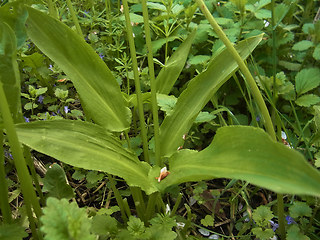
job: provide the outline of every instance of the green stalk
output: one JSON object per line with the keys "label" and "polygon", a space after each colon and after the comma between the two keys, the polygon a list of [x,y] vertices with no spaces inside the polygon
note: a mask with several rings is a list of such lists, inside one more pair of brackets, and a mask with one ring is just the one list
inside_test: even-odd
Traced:
{"label": "green stalk", "polygon": [[148,56],[148,62],[149,74],[151,85],[151,101],[153,118],[154,128],[155,150],[155,154],[156,164],[161,167],[162,163],[160,157],[160,148],[159,129],[158,108],[157,102],[156,91],[157,91],[156,86],[154,68],[153,56],[152,49],[151,36],[149,23],[148,10],[146,0],[142,0],[142,7],[144,22],[145,35],[147,48]]}
{"label": "green stalk", "polygon": [[[271,17],[272,31],[272,45],[273,43],[272,50],[273,78],[273,105],[276,106],[277,99],[278,97],[276,79],[277,58],[277,54],[276,43],[277,45],[276,32],[275,13],[275,0],[272,0],[271,3],[272,19]],[[277,194],[277,206],[278,214],[279,230],[281,239],[286,239],[285,224],[284,208],[283,195],[281,194]],[[276,125],[281,129],[279,122],[279,121],[275,120],[280,118],[276,115],[275,109],[276,109],[274,106],[273,110],[273,114],[276,119],[274,120],[278,123]],[[281,134],[281,130],[277,133]]]}
{"label": "green stalk", "polygon": [[57,13],[54,5],[52,1],[53,0],[48,0],[48,5],[49,15],[54,18],[57,19],[58,19]]}
{"label": "green stalk", "polygon": [[134,201],[136,209],[137,212],[139,217],[143,222],[147,223],[146,217],[145,216],[146,210],[144,200],[142,196],[142,193],[140,188],[138,187],[130,187],[132,195],[132,197]]}
{"label": "green stalk", "polygon": [[40,202],[44,207],[45,203],[45,199],[43,195],[41,187],[38,180],[38,176],[35,170],[34,163],[31,157],[31,155],[30,151],[28,147],[24,146],[24,154],[26,161],[27,165],[29,168],[31,175],[32,178],[38,194],[40,199]]}
{"label": "green stalk", "polygon": [[240,69],[245,77],[252,91],[252,93],[260,109],[262,115],[265,122],[264,124],[266,128],[266,130],[272,138],[272,139],[276,140],[276,137],[271,118],[268,110],[261,94],[249,70],[237,51],[227,37],[223,31],[217,23],[206,6],[203,0],[196,0],[199,7],[211,25],[218,36],[223,42],[227,48],[238,64]]}
{"label": "green stalk", "polygon": [[72,5],[71,0],[67,0],[67,3],[71,16],[76,28],[77,33],[82,37],[83,37],[83,34],[81,28],[79,24],[79,22],[74,10]]}
{"label": "green stalk", "polygon": [[155,211],[155,205],[157,197],[160,195],[159,192],[156,192],[152,194],[149,196],[146,212],[146,213],[145,217],[147,221],[150,220],[153,215],[154,215]]}
{"label": "green stalk", "polygon": [[[17,136],[13,120],[10,112],[8,103],[3,89],[3,85],[0,81],[0,111],[2,114],[4,125],[9,142],[12,152],[14,163],[16,168],[25,202],[27,208],[27,212],[32,213],[31,206],[39,219],[42,214],[41,208],[34,190],[31,178],[29,174],[23,154],[22,149]],[[31,225],[34,221],[32,214],[28,214],[28,217]],[[37,232],[33,232],[34,236],[37,236]]]}
{"label": "green stalk", "polygon": [[117,188],[116,187],[115,181],[112,175],[111,174],[107,174],[107,176],[109,180],[111,188],[113,191],[117,202],[120,209],[121,215],[124,222],[127,222],[128,220],[127,215],[126,217],[125,205],[123,200]]}
{"label": "green stalk", "polygon": [[123,3],[126,22],[126,26],[131,55],[133,67],[135,86],[136,93],[137,97],[140,126],[141,133],[143,145],[144,156],[144,160],[149,164],[148,144],[147,133],[145,123],[142,98],[141,90],[139,78],[138,66],[135,47],[132,28],[129,13],[129,9],[128,5],[127,0],[124,0]]}
{"label": "green stalk", "polygon": [[5,162],[4,160],[3,141],[3,133],[1,129],[0,134],[0,207],[3,218],[3,222],[6,223],[11,223],[12,221],[12,215],[10,207],[8,200],[8,189],[6,180],[5,175],[5,170],[4,166]]}

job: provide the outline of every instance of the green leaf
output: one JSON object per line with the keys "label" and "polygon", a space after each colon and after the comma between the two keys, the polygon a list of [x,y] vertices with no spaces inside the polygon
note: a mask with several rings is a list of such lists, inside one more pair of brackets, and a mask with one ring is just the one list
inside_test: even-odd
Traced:
{"label": "green leaf", "polygon": [[260,227],[256,227],[251,230],[253,234],[257,237],[262,240],[268,240],[274,236],[275,234],[272,229],[264,229],[264,230]]}
{"label": "green leaf", "polygon": [[90,233],[91,223],[87,216],[85,209],[80,209],[75,202],[70,203],[65,199],[60,200],[50,197],[47,200],[47,206],[43,210],[44,215],[40,219],[43,224],[41,230],[46,234],[45,239],[56,240],[67,240],[71,239],[82,240],[94,240],[97,238]]}
{"label": "green leaf", "polygon": [[37,97],[47,92],[47,87],[42,88],[36,89],[36,97]]}
{"label": "green leaf", "polygon": [[128,223],[127,221],[128,226],[127,228],[131,235],[132,235],[136,238],[140,236],[145,232],[145,228],[144,224],[139,218],[132,216],[130,216],[129,219]]}
{"label": "green leaf", "polygon": [[214,217],[213,219],[212,215],[206,215],[204,219],[201,219],[201,224],[206,227],[211,226],[215,225],[214,224]]}
{"label": "green leaf", "polygon": [[258,208],[254,210],[252,215],[253,219],[256,223],[259,226],[263,226],[263,227],[267,226],[269,222],[274,216],[272,212],[269,207],[265,206],[259,206]]}
{"label": "green leaf", "polygon": [[320,70],[317,68],[307,68],[309,69],[304,69],[302,70],[296,75],[295,80],[296,91],[298,95],[302,94],[311,90],[319,86],[320,84]]}
{"label": "green leaf", "polygon": [[25,110],[29,110],[37,108],[39,106],[35,103],[29,102],[25,104],[24,107]]}
{"label": "green leaf", "polygon": [[313,46],[313,43],[311,41],[307,40],[303,40],[299,42],[298,42],[293,45],[292,49],[296,51],[304,51],[308,49]]}
{"label": "green leaf", "polygon": [[174,41],[175,40],[179,38],[180,37],[176,35],[172,35],[166,38],[161,38],[156,40],[152,42],[152,51],[154,55],[162,46],[168,42]]}
{"label": "green leaf", "polygon": [[310,238],[306,236],[302,233],[301,232],[298,226],[297,225],[293,225],[289,227],[287,231],[287,235],[286,236],[287,240],[310,240]]}
{"label": "green leaf", "polygon": [[213,120],[216,116],[212,114],[211,114],[208,112],[200,112],[198,116],[196,118],[194,122],[197,123],[209,122],[209,121]]}
{"label": "green leaf", "polygon": [[97,183],[97,182],[102,180],[104,176],[104,174],[96,172],[97,171],[90,171],[86,176],[87,181],[90,183]]}
{"label": "green leaf", "polygon": [[74,193],[72,188],[71,186],[67,184],[67,181],[65,173],[63,169],[58,164],[54,164],[49,167],[49,168],[43,180],[43,184],[44,184],[43,190],[44,192],[48,191],[49,192],[48,196],[54,197],[58,199],[67,198],[65,199],[70,199],[74,197]]}
{"label": "green leaf", "polygon": [[[6,23],[0,22],[0,80],[3,86],[10,110],[10,111],[15,122],[18,122],[20,117],[22,116],[21,110],[20,89],[20,75],[17,62],[16,55],[17,57],[16,48],[16,39],[13,30]],[[0,112],[0,114],[0,124],[2,121]]]}
{"label": "green leaf", "polygon": [[112,131],[122,131],[129,128],[130,120],[130,110],[125,106],[125,102],[120,91],[119,85],[109,69],[91,46],[86,43],[83,39],[67,26],[55,19],[50,17],[43,13],[32,8],[28,8],[29,16],[27,23],[27,31],[28,35],[37,46],[44,53],[50,58],[70,77],[80,96],[82,105],[93,120],[98,124]]}
{"label": "green leaf", "polygon": [[306,216],[307,217],[311,217],[312,213],[312,209],[309,207],[307,203],[303,202],[301,202],[295,201],[289,208],[289,212],[291,217],[293,218],[297,218]]}
{"label": "green leaf", "polygon": [[[22,143],[38,151],[53,157],[63,162],[76,167],[92,170],[107,172],[111,174],[116,175],[125,179],[129,185],[140,187],[149,194],[158,190],[155,187],[156,181],[153,175],[149,177],[148,173],[151,167],[146,162],[140,162],[133,152],[124,149],[119,139],[113,136],[102,127],[91,123],[79,121],[65,120],[55,120],[51,121],[42,121],[15,125],[19,139]],[[154,181],[149,181],[152,176]]]}
{"label": "green leaf", "polygon": [[320,60],[320,44],[318,44],[315,48],[313,54],[312,55],[315,60]]}
{"label": "green leaf", "polygon": [[25,230],[21,225],[15,224],[4,224],[0,225],[0,239],[3,240],[22,240],[22,239],[27,237],[28,235],[25,231]]}
{"label": "green leaf", "polygon": [[118,228],[116,219],[108,215],[97,215],[93,217],[91,231],[92,229],[92,232],[99,235],[103,235],[114,234],[118,232]]}
{"label": "green leaf", "polygon": [[190,48],[195,36],[196,31],[194,30],[184,41],[172,55],[168,60],[166,65],[162,68],[158,75],[156,79],[156,86],[157,92],[164,94],[169,94],[173,86],[180,74],[184,66],[189,53]]}
{"label": "green leaf", "polygon": [[163,94],[157,94],[157,101],[158,105],[162,111],[166,112],[167,115],[170,115],[177,101],[177,98],[174,96],[170,96]]}
{"label": "green leaf", "polygon": [[184,182],[205,180],[215,178],[225,178],[240,179],[275,192],[293,194],[303,194],[307,195],[320,196],[320,173],[310,165],[304,158],[302,154],[285,146],[284,144],[275,142],[262,130],[258,128],[244,126],[220,127],[211,144],[207,148],[200,152],[189,150],[181,150],[169,158],[169,170],[170,174],[157,185],[161,191],[170,186]]}
{"label": "green leaf", "polygon": [[[229,53],[228,49],[223,49],[209,64],[207,70],[203,72],[190,81],[186,90],[181,93],[171,115],[166,116],[160,128],[161,156],[168,156],[175,152],[178,147],[181,146],[183,141],[182,136],[188,132],[198,114],[216,92],[230,77],[237,69],[238,67],[237,63]],[[260,35],[240,42],[236,47],[243,60],[249,55],[262,39],[262,35]]]}
{"label": "green leaf", "polygon": [[200,64],[204,64],[210,60],[210,56],[206,55],[195,55],[197,56],[190,57],[190,59],[188,61],[189,64],[194,65]]}
{"label": "green leaf", "polygon": [[256,18],[261,19],[267,19],[271,18],[271,11],[266,9],[259,9],[258,11],[254,12],[254,13],[256,17]]}
{"label": "green leaf", "polygon": [[306,107],[310,107],[312,105],[316,104],[320,102],[320,97],[316,95],[312,94],[305,94],[307,95],[303,95],[296,99],[295,103],[300,106]]}
{"label": "green leaf", "polygon": [[[28,13],[21,3],[21,2],[16,1],[18,2],[13,2],[7,3],[2,7],[0,9],[0,22],[3,22],[9,25],[10,27],[14,32],[15,38],[16,36],[17,41],[14,41],[15,47],[19,48],[23,45],[24,45],[27,38],[26,30],[25,27],[25,23],[28,16]],[[0,34],[1,37],[3,35],[1,34]]]}

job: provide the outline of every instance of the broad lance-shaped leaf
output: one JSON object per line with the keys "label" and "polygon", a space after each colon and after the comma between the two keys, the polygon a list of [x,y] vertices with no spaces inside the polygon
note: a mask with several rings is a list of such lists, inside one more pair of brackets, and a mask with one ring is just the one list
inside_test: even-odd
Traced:
{"label": "broad lance-shaped leaf", "polygon": [[27,34],[40,50],[60,66],[60,68],[70,77],[80,96],[82,105],[90,116],[95,122],[111,131],[122,131],[128,128],[131,120],[130,110],[125,106],[125,102],[122,96],[119,85],[108,68],[103,61],[87,43],[78,35],[67,26],[55,19],[50,17],[43,13],[32,8],[28,8],[29,16],[27,23]]}
{"label": "broad lance-shaped leaf", "polygon": [[155,182],[150,181],[148,174],[151,166],[144,162],[140,162],[134,153],[128,151],[122,147],[121,142],[110,134],[102,127],[88,122],[65,120],[56,120],[52,121],[41,121],[29,123],[17,124],[16,129],[18,135],[19,141],[31,148],[45,154],[53,157],[63,162],[76,167],[92,170],[103,171],[124,178],[129,185],[141,187],[147,194],[157,191],[154,186]]}
{"label": "broad lance-shaped leaf", "polygon": [[217,132],[212,143],[207,148],[200,152],[189,150],[182,150],[176,153],[169,158],[169,169],[170,173],[166,178],[161,181],[158,188],[162,190],[172,185],[190,181],[195,181],[206,180],[214,178],[227,178],[240,179],[267,189],[280,193],[320,196],[320,176],[319,171],[314,168],[304,159],[303,155],[295,150],[289,148],[283,144],[273,141],[262,129],[244,126],[221,127]]}
{"label": "broad lance-shaped leaf", "polygon": [[156,79],[156,86],[157,92],[164,94],[169,94],[173,86],[180,74],[184,66],[189,53],[190,48],[195,36],[196,32],[197,31],[193,31],[178,48],[172,55],[167,62],[167,63],[161,70],[158,75]]}
{"label": "broad lance-shaped leaf", "polygon": [[[202,109],[212,97],[217,90],[228,80],[233,73],[237,70],[238,66],[232,55],[227,51],[229,50],[225,49],[213,59],[211,61],[206,71],[203,72],[190,81],[186,90],[183,91],[179,97],[177,102],[171,114],[165,118],[160,128],[161,156],[169,156],[177,150],[177,148],[183,144],[183,140],[182,136],[188,132],[194,121],[194,120]],[[259,43],[262,39],[262,34],[239,42],[236,48],[243,60],[246,59]]]}
{"label": "broad lance-shaped leaf", "polygon": [[[2,82],[6,97],[9,104],[9,107],[13,117],[14,121],[17,122],[19,118],[22,118],[21,108],[20,93],[20,74],[18,69],[18,65],[16,59],[16,40],[15,35],[13,31],[9,26],[9,25],[4,22],[0,22],[0,81]],[[2,122],[1,113],[0,114],[0,126]]]}

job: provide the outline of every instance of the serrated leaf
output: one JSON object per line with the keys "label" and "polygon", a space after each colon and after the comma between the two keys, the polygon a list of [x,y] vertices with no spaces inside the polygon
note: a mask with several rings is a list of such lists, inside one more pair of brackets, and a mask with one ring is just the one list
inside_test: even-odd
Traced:
{"label": "serrated leaf", "polygon": [[82,240],[94,240],[97,238],[90,233],[91,223],[87,216],[85,209],[80,209],[75,202],[70,203],[65,199],[60,200],[50,197],[47,200],[47,206],[43,210],[44,215],[40,219],[42,223],[41,230],[46,234],[45,239],[52,240],[67,240],[71,239]]}
{"label": "serrated leaf", "polygon": [[163,94],[157,94],[157,101],[158,105],[162,111],[166,112],[167,115],[171,115],[170,114],[176,103],[177,99],[175,96],[171,95],[170,96]]}
{"label": "serrated leaf", "polygon": [[293,225],[289,227],[287,231],[287,235],[286,236],[287,240],[310,240],[310,238],[302,234],[298,226],[297,225]]}
{"label": "serrated leaf", "polygon": [[312,209],[310,208],[306,202],[301,202],[295,201],[289,208],[289,212],[291,217],[294,218],[305,217],[311,217],[312,213]]}
{"label": "serrated leaf", "polygon": [[66,199],[70,199],[74,197],[74,193],[72,188],[71,186],[67,184],[66,177],[65,173],[61,166],[57,164],[52,164],[49,168],[43,180],[44,188],[43,186],[43,191],[45,192],[49,192],[48,195],[59,199],[66,198]]}
{"label": "serrated leaf", "polygon": [[260,129],[246,126],[232,126],[219,128],[211,144],[205,149],[199,152],[190,150],[180,150],[169,158],[169,168],[170,174],[158,184],[158,188],[162,191],[168,187],[179,183],[205,180],[215,178],[224,178],[241,179],[270,190],[281,193],[300,194],[320,196],[320,173],[307,162],[302,154],[294,150],[287,147],[283,144],[271,140],[270,136]]}
{"label": "serrated leaf", "polygon": [[265,230],[261,229],[263,228],[257,227],[251,230],[253,234],[257,236],[259,239],[264,240],[268,240],[274,236],[275,235],[272,229],[263,229]]}
{"label": "serrated leaf", "polygon": [[102,180],[104,176],[104,174],[94,171],[89,171],[86,176],[87,181],[90,183],[97,183],[97,182]]}
{"label": "serrated leaf", "polygon": [[76,180],[80,180],[84,178],[85,177],[85,173],[84,175],[80,170],[74,170],[76,171],[72,174],[72,178]]}
{"label": "serrated leaf", "polygon": [[316,104],[320,102],[320,97],[316,95],[312,94],[301,95],[298,99],[296,99],[295,103],[300,106],[306,107],[310,107],[312,105]]}
{"label": "serrated leaf", "polygon": [[0,227],[0,239],[3,240],[22,240],[22,239],[27,237],[28,235],[24,228],[20,225],[16,224],[1,224]]}
{"label": "serrated leaf", "polygon": [[129,220],[127,223],[128,227],[127,228],[130,233],[137,238],[145,232],[145,228],[144,223],[138,218],[130,215]]}
{"label": "serrated leaf", "polygon": [[254,210],[252,214],[253,220],[260,226],[266,226],[269,222],[274,216],[272,212],[269,207],[265,206],[260,206]]}
{"label": "serrated leaf", "polygon": [[211,226],[215,225],[214,224],[214,217],[213,219],[212,215],[206,215],[204,219],[201,219],[201,224],[206,227]]}
{"label": "serrated leaf", "polygon": [[118,229],[117,222],[114,218],[108,215],[95,215],[92,220],[92,224],[91,229],[93,233],[100,235],[114,234],[117,233]]}
{"label": "serrated leaf", "polygon": [[27,6],[29,14],[27,22],[27,31],[28,35],[41,51],[54,61],[70,78],[80,96],[82,106],[94,121],[100,125],[111,131],[122,131],[130,127],[131,116],[131,111],[125,106],[125,102],[122,96],[119,85],[109,69],[101,58],[85,40],[68,27],[56,19],[52,18],[41,12]]}
{"label": "serrated leaf", "polygon": [[313,43],[311,41],[305,40],[301,40],[303,41],[298,42],[293,45],[292,49],[296,51],[304,51],[308,49],[313,46]]}
{"label": "serrated leaf", "polygon": [[315,48],[313,54],[312,55],[315,60],[320,60],[320,44],[318,44]]}
{"label": "serrated leaf", "polygon": [[307,68],[309,69],[304,69],[302,70],[296,75],[295,80],[296,91],[298,95],[302,94],[311,90],[319,86],[320,82],[320,70],[317,68]]}

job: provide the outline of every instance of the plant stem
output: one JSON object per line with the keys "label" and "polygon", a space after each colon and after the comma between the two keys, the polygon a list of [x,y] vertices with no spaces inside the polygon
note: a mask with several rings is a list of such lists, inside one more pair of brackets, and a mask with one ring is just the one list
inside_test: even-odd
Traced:
{"label": "plant stem", "polygon": [[[272,92],[273,96],[272,102],[273,100],[273,106],[277,106],[276,105],[276,104],[278,96],[276,79],[277,57],[277,51],[276,44],[277,46],[276,32],[275,13],[275,0],[272,0],[271,3],[272,19],[271,17],[272,31],[272,58],[273,70],[272,68],[273,76],[273,88]],[[278,212],[279,230],[281,239],[286,239],[285,226],[284,205],[283,199],[283,195],[281,194],[277,194],[277,208]],[[276,108],[274,107],[273,110],[273,116],[275,116],[275,120],[277,123],[276,125],[281,129],[280,124],[276,119],[279,119],[278,115],[276,115]],[[281,134],[281,130],[277,133],[280,135]]]}
{"label": "plant stem", "polygon": [[124,222],[127,222],[128,220],[127,215],[126,217],[125,206],[123,200],[117,188],[116,187],[115,181],[112,175],[111,174],[107,174],[107,176],[109,180],[111,188],[113,191],[117,202],[119,206],[122,218]]}
{"label": "plant stem", "polygon": [[[22,191],[27,209],[27,213],[32,213],[31,207],[33,207],[35,213],[38,218],[42,215],[42,211],[35,192],[33,186],[31,178],[29,174],[23,154],[22,149],[17,136],[13,120],[10,112],[9,107],[5,93],[3,89],[3,85],[0,81],[0,111],[2,114],[4,125],[9,142],[12,152],[14,162],[18,175],[21,186]],[[28,216],[30,223],[34,223],[34,219],[32,214],[28,214]],[[38,235],[37,232],[33,232],[34,237]]]}
{"label": "plant stem", "polygon": [[67,0],[67,4],[72,18],[76,28],[77,33],[83,38],[83,34],[81,28],[79,24],[79,22],[74,10],[72,5],[71,0]]}
{"label": "plant stem", "polygon": [[3,218],[3,222],[8,224],[12,222],[12,218],[10,206],[8,200],[8,191],[7,184],[5,176],[5,167],[4,169],[5,164],[4,160],[3,141],[3,132],[1,129],[0,134],[0,207]]}
{"label": "plant stem", "polygon": [[140,126],[141,133],[143,145],[144,156],[144,160],[149,164],[148,144],[147,133],[145,123],[142,98],[141,90],[139,78],[138,66],[135,47],[132,28],[129,13],[129,9],[128,5],[127,0],[124,0],[123,3],[126,22],[127,33],[128,37],[129,44],[133,67],[135,86],[136,93],[137,97]]}
{"label": "plant stem", "polygon": [[226,47],[234,58],[238,64],[240,69],[242,72],[252,91],[252,93],[259,107],[265,122],[264,124],[266,128],[266,130],[272,138],[274,140],[276,140],[276,137],[271,118],[268,110],[261,94],[249,70],[237,51],[227,37],[223,31],[217,23],[203,1],[204,0],[195,0],[203,13],[211,25],[218,36],[220,40],[222,40]]}
{"label": "plant stem", "polygon": [[48,5],[49,15],[54,18],[57,19],[58,19],[57,13],[54,5],[52,1],[53,0],[48,0]]}
{"label": "plant stem", "polygon": [[156,164],[161,167],[162,163],[160,157],[160,148],[159,129],[158,108],[157,102],[156,91],[157,91],[156,86],[154,68],[153,58],[152,47],[150,29],[149,22],[147,5],[146,0],[142,0],[142,6],[144,22],[145,35],[147,48],[148,56],[148,62],[149,74],[151,85],[151,101],[153,118],[154,128],[155,150],[155,154]]}

